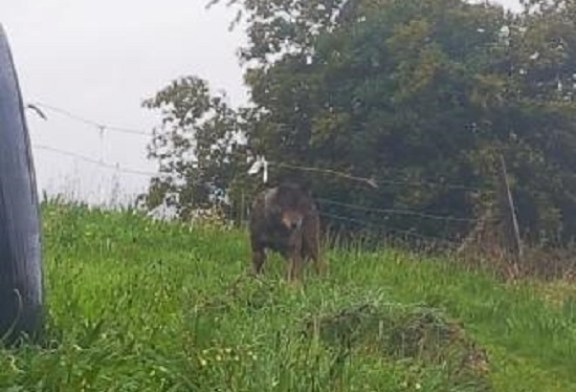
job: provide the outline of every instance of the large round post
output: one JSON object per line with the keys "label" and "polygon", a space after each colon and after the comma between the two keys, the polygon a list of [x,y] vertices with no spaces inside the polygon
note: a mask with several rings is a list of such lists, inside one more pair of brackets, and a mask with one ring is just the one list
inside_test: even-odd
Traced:
{"label": "large round post", "polygon": [[3,342],[13,342],[23,334],[36,335],[42,327],[42,282],[40,221],[37,189],[28,131],[24,113],[24,107],[12,55],[4,29],[0,26],[0,336]]}

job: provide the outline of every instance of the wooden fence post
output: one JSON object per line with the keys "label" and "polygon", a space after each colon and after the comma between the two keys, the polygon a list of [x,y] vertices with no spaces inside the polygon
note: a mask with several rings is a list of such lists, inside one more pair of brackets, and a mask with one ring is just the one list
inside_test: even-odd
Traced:
{"label": "wooden fence post", "polygon": [[505,247],[511,257],[511,260],[515,269],[522,263],[523,252],[516,212],[512,195],[510,188],[505,160],[502,154],[499,155],[499,185],[498,194],[500,210],[503,226],[503,239],[505,242]]}

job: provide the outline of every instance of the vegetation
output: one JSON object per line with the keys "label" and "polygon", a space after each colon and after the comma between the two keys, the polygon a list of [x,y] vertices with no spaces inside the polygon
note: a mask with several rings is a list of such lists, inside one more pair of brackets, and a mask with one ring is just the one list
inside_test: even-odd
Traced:
{"label": "vegetation", "polygon": [[[150,207],[158,206],[169,194],[179,196],[180,216],[187,217],[191,209],[213,204],[215,195],[226,195],[227,215],[239,215],[256,184],[247,178],[248,161],[263,153],[272,163],[272,180],[288,174],[312,183],[318,197],[371,208],[414,210],[424,213],[465,218],[479,217],[490,207],[495,186],[494,163],[501,153],[508,163],[523,236],[533,242],[548,244],[567,243],[576,236],[576,227],[572,217],[576,212],[576,162],[572,153],[576,146],[575,109],[576,30],[574,2],[537,0],[525,1],[526,12],[512,15],[496,4],[471,4],[462,0],[238,0],[229,2],[240,11],[238,20],[246,29],[249,44],[239,52],[251,98],[248,107],[233,109],[224,104],[221,96],[212,96],[206,83],[197,77],[179,79],[148,102],[147,107],[164,111],[164,122],[151,146],[152,156],[163,163],[162,170],[174,176],[155,179],[147,200]],[[420,234],[455,238],[471,229],[470,222],[431,221],[404,215],[378,215],[362,210],[348,211],[338,205],[324,205],[323,211],[397,230],[412,230]],[[290,170],[277,163],[335,170],[373,180],[380,186],[376,189],[336,177]]]}
{"label": "vegetation", "polygon": [[576,309],[573,290],[548,303],[541,287],[526,283],[508,287],[483,272],[472,272],[448,262],[425,259],[390,249],[370,253],[353,247],[330,250],[331,272],[328,278],[316,279],[312,273],[301,287],[289,286],[282,278],[281,258],[274,256],[262,281],[244,278],[248,251],[245,233],[235,230],[153,221],[133,211],[111,212],[51,202],[43,205],[47,314],[46,340],[42,347],[28,345],[0,352],[0,388],[4,391],[335,391],[575,391]]}

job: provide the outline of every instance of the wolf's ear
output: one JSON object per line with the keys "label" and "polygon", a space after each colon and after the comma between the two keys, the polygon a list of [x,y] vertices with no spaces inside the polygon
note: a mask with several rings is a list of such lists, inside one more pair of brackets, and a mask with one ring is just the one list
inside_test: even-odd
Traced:
{"label": "wolf's ear", "polygon": [[272,212],[276,209],[276,205],[274,202],[274,198],[277,196],[278,188],[276,187],[272,188],[269,188],[265,191],[264,196],[264,207],[267,212]]}

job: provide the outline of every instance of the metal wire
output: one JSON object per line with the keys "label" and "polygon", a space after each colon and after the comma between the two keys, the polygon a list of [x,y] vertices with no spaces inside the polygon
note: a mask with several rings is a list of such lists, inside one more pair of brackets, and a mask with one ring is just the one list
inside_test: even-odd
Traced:
{"label": "metal wire", "polygon": [[115,126],[109,125],[85,118],[69,111],[65,109],[60,108],[50,105],[39,102],[35,102],[30,105],[36,106],[40,108],[60,114],[68,118],[85,124],[90,125],[100,130],[104,130],[148,137],[153,136],[148,132],[132,128],[119,127]]}
{"label": "metal wire", "polygon": [[32,147],[35,149],[46,151],[58,154],[60,155],[72,157],[104,168],[111,169],[116,171],[125,173],[150,177],[153,176],[169,176],[169,173],[153,172],[139,170],[122,167],[117,164],[112,164],[104,162],[72,152],[48,146],[42,145],[33,145]]}
{"label": "metal wire", "polygon": [[345,203],[322,198],[315,199],[320,203],[329,204],[359,210],[370,212],[381,213],[391,215],[409,215],[416,216],[428,219],[462,222],[479,222],[481,219],[471,218],[467,218],[447,216],[438,215],[434,214],[424,213],[413,210],[387,209],[375,208]]}

